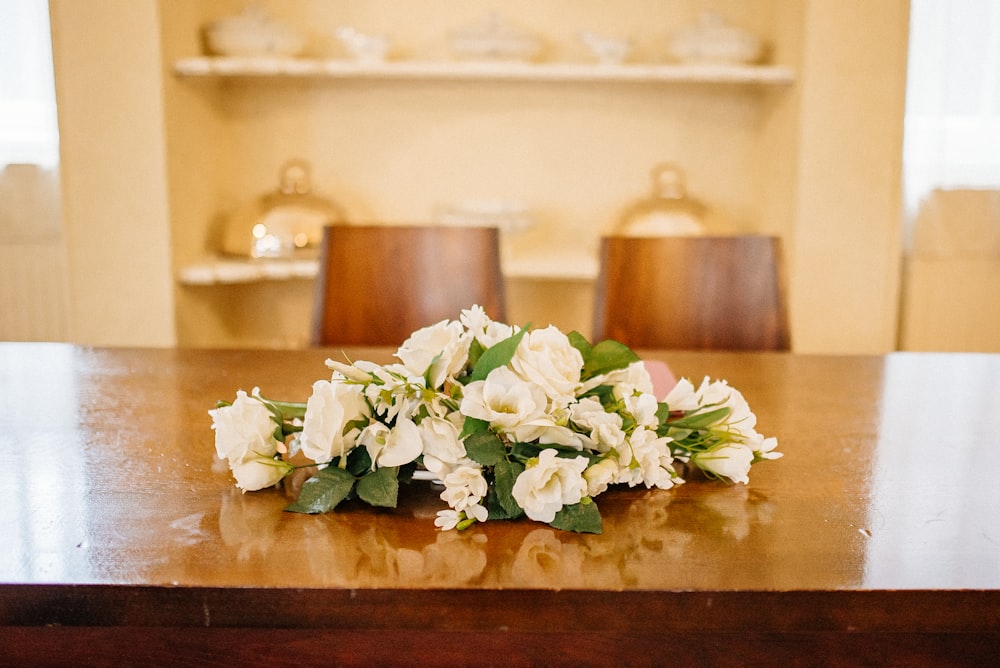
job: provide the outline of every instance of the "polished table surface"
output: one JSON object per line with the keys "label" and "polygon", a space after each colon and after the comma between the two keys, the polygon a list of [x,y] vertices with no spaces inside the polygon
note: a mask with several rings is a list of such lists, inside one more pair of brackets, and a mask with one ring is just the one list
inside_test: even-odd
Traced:
{"label": "polished table surface", "polygon": [[[1000,355],[898,353],[885,356],[814,356],[779,353],[714,353],[639,351],[644,358],[664,360],[677,376],[725,378],[746,396],[762,434],[777,436],[784,459],[754,465],[749,486],[722,484],[693,475],[675,490],[611,490],[598,498],[604,520],[603,535],[570,534],[528,520],[487,522],[463,532],[437,530],[432,518],[444,505],[429,483],[412,482],[393,511],[348,503],[321,517],[281,512],[291,497],[281,487],[242,495],[214,453],[209,408],[257,385],[270,398],[305,401],[313,381],[328,376],[323,360],[341,351],[99,349],[57,344],[4,343],[0,349],[0,662],[101,660],[111,656],[159,657],[171,652],[194,664],[225,656],[249,661],[275,651],[343,663],[597,663],[617,657],[627,665],[709,661],[721,666],[752,656],[781,663],[822,651],[829,661],[881,657],[919,665],[976,663],[1000,648]],[[390,350],[348,350],[350,358],[387,362]]]}

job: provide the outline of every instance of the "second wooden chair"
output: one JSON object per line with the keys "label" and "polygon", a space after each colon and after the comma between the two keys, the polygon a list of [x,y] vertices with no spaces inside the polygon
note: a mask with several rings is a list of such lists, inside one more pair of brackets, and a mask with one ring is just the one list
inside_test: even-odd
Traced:
{"label": "second wooden chair", "polygon": [[501,272],[498,229],[485,227],[386,225],[333,225],[324,229],[314,311],[312,343],[318,346],[342,345],[399,346],[413,331],[444,319],[456,319],[464,309],[479,303],[494,320],[505,319],[503,281]]}
{"label": "second wooden chair", "polygon": [[790,346],[784,290],[783,265],[780,238],[764,236],[710,236],[642,238],[613,236],[602,239],[599,277],[596,292],[594,341],[611,337],[635,348],[741,350],[788,350]]}

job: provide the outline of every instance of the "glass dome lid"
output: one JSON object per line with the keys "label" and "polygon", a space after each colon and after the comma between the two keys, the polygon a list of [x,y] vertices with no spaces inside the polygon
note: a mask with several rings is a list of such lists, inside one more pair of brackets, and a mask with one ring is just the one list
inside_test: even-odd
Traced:
{"label": "glass dome lid", "polygon": [[311,259],[317,257],[324,226],[344,222],[343,212],[336,203],[311,192],[309,163],[300,159],[293,159],[283,164],[280,170],[279,188],[258,197],[238,210],[226,224],[221,251],[226,254],[255,258],[288,259]]}

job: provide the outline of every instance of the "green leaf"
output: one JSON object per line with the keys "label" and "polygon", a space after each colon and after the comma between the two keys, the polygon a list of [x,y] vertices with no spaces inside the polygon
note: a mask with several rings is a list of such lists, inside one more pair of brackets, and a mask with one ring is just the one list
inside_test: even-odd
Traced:
{"label": "green leaf", "polygon": [[395,508],[397,504],[399,485],[396,469],[392,467],[382,467],[364,476],[357,481],[356,490],[359,498],[373,506]]}
{"label": "green leaf", "polygon": [[522,339],[528,330],[526,326],[510,337],[495,344],[483,352],[475,366],[469,380],[474,381],[484,380],[490,372],[509,363]]}
{"label": "green leaf", "polygon": [[270,400],[264,400],[272,410],[278,410],[285,420],[290,420],[296,418],[304,418],[306,411],[306,403],[302,402],[289,402]]}
{"label": "green leaf", "polygon": [[355,482],[354,475],[333,465],[320,470],[316,475],[305,481],[296,501],[284,509],[291,512],[315,514],[327,512],[333,509],[350,494]]}
{"label": "green leaf", "polygon": [[592,347],[587,339],[577,331],[573,329],[567,336],[568,339],[571,345],[579,351],[585,360],[589,358],[591,354]]}
{"label": "green leaf", "polygon": [[614,340],[606,340],[597,344],[590,350],[590,354],[584,357],[584,365],[581,379],[586,380],[611,371],[625,368],[632,363],[640,360],[639,356],[627,346]]}
{"label": "green leaf", "polygon": [[576,504],[564,506],[549,525],[557,529],[585,533],[602,534],[602,519],[596,503],[589,497],[585,497],[582,501]]}
{"label": "green leaf", "polygon": [[352,473],[355,477],[361,477],[371,470],[372,466],[372,459],[366,447],[357,447],[348,452],[347,470]]}
{"label": "green leaf", "polygon": [[506,451],[501,438],[496,434],[488,430],[474,433],[468,436],[464,441],[466,453],[471,459],[484,466],[494,466],[504,460]]}
{"label": "green leaf", "polygon": [[542,449],[553,446],[542,446],[536,443],[530,443],[516,442],[512,444],[510,456],[515,461],[525,462],[534,457],[538,457]]}
{"label": "green leaf", "polygon": [[504,459],[494,467],[494,486],[497,492],[497,501],[507,514],[510,519],[522,515],[523,511],[514,499],[512,492],[514,484],[517,478],[525,469],[524,465]]}
{"label": "green leaf", "polygon": [[468,365],[473,368],[474,368],[485,349],[478,339],[474,338],[470,344],[468,355]]}
{"label": "green leaf", "polygon": [[680,418],[669,422],[670,426],[674,427],[691,429],[696,430],[704,429],[715,424],[730,414],[730,408],[724,407],[699,413],[694,413],[688,414]]}
{"label": "green leaf", "polygon": [[460,441],[473,434],[489,430],[489,423],[488,421],[466,416],[463,427],[459,436]]}

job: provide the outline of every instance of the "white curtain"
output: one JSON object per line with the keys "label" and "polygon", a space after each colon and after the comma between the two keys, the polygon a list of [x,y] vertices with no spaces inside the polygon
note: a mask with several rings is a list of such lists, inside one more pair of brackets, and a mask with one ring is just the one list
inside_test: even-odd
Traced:
{"label": "white curtain", "polygon": [[0,0],[0,168],[11,163],[32,164],[50,168],[58,164],[58,135],[47,0]]}
{"label": "white curtain", "polygon": [[911,218],[931,190],[961,188],[1000,189],[1000,3],[995,0],[911,0],[911,21],[904,146],[904,188],[907,210]]}

